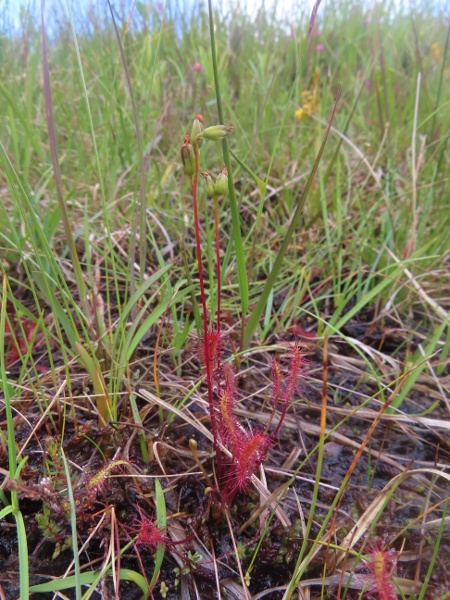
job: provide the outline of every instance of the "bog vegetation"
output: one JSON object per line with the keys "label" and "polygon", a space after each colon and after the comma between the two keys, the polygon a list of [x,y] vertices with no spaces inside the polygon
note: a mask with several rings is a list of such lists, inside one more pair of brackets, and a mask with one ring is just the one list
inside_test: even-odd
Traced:
{"label": "bog vegetation", "polygon": [[4,12],[0,42],[0,258],[0,598],[198,598],[277,599],[448,598],[450,549],[449,481],[450,343],[449,259],[449,23],[445,3],[422,2],[417,6],[339,1],[309,8],[294,3],[287,15],[263,7],[250,16],[236,5],[128,2],[71,11],[70,3],[38,14]]}

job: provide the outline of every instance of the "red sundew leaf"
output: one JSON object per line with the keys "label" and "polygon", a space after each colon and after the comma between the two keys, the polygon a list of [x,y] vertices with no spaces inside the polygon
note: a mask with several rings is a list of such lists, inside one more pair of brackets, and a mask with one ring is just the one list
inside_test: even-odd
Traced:
{"label": "red sundew leaf", "polygon": [[282,397],[286,404],[291,399],[295,392],[299,392],[303,391],[302,382],[307,376],[307,363],[305,359],[305,354],[302,350],[301,346],[296,342],[291,345],[289,353],[290,355],[287,370],[287,377],[283,380],[282,391]]}
{"label": "red sundew leaf", "polygon": [[297,335],[301,337],[306,339],[313,340],[317,338],[317,333],[312,331],[309,332],[300,327],[294,326],[290,328],[290,332],[295,335]]}
{"label": "red sundew leaf", "polygon": [[225,388],[229,394],[234,396],[235,388],[235,374],[233,370],[229,365],[225,363],[223,366],[223,371],[225,383]]}
{"label": "red sundew leaf", "polygon": [[256,432],[243,438],[241,444],[234,455],[232,464],[227,475],[227,481],[222,494],[223,500],[225,504],[230,505],[237,492],[246,492],[250,484],[252,475],[256,473],[266,456],[271,443],[271,438],[260,432]]}
{"label": "red sundew leaf", "polygon": [[238,460],[243,470],[247,469],[252,474],[257,470],[264,459],[272,441],[267,436],[260,432],[256,432],[251,434],[246,440],[239,452],[238,456]]}
{"label": "red sundew leaf", "polygon": [[211,384],[215,380],[219,379],[220,375],[221,351],[221,334],[216,328],[212,327],[208,329],[207,336],[203,336],[201,340],[200,347],[201,360],[206,369],[207,377],[211,380],[207,383]]}
{"label": "red sundew leaf", "polygon": [[[29,344],[30,344],[33,336],[33,334],[36,328],[36,324],[33,322],[32,322],[29,324],[28,331],[27,333],[25,327],[24,330],[26,333],[26,337]],[[26,345],[25,347],[25,352],[26,350]]]}
{"label": "red sundew leaf", "polygon": [[[26,345],[31,343],[34,332],[36,328],[36,323],[35,323],[29,319],[23,319],[21,320],[22,329],[20,327],[15,312],[11,303],[10,310],[10,317],[12,330],[7,321],[5,321],[5,336],[11,337],[11,345],[9,353],[6,359],[8,365],[12,364],[22,356],[26,355],[28,349]],[[13,339],[12,332],[14,332],[15,340]]]}
{"label": "red sundew leaf", "polygon": [[[104,466],[96,472],[89,475],[87,482],[86,489],[88,496],[92,495],[94,499],[97,495],[103,491],[111,474],[118,471],[123,472],[125,468],[132,473],[134,471],[130,462],[124,459],[116,459],[110,461]],[[87,499],[90,500],[90,497]]]}
{"label": "red sundew leaf", "polygon": [[225,446],[230,447],[232,454],[236,454],[243,442],[244,438],[244,433],[238,421],[233,414],[233,410],[235,403],[235,376],[233,371],[229,365],[224,364],[223,369],[224,373],[225,385],[224,389],[220,393],[219,398],[220,420],[220,432],[222,440]]}
{"label": "red sundew leaf", "polygon": [[219,403],[220,411],[220,434],[224,445],[230,448],[232,453],[236,452],[243,438],[243,433],[239,423],[232,413],[234,399],[225,389],[221,394]]}
{"label": "red sundew leaf", "polygon": [[274,359],[271,364],[272,380],[272,399],[275,407],[277,406],[280,395],[281,387],[282,376],[281,371],[281,365],[278,360]]}
{"label": "red sundew leaf", "polygon": [[397,600],[397,596],[392,578],[393,572],[397,564],[398,558],[398,552],[394,549],[388,549],[384,550],[382,541],[370,543],[368,555],[371,559],[367,564],[370,574],[369,593],[378,592],[378,600]]}
{"label": "red sundew leaf", "polygon": [[133,526],[133,531],[138,535],[136,542],[137,545],[149,552],[153,552],[157,547],[159,543],[167,547],[169,540],[158,528],[154,521],[144,516],[139,508],[140,520],[135,520]]}
{"label": "red sundew leaf", "polygon": [[[303,393],[305,385],[304,383],[307,376],[307,367],[308,363],[305,359],[305,354],[302,350],[299,344],[296,342],[290,346],[290,355],[287,367],[285,367],[286,373],[285,377],[282,376],[282,370],[280,367],[280,386],[279,397],[282,402],[281,414],[275,431],[272,437],[276,437],[280,429],[289,403],[295,393]],[[277,377],[274,378],[274,388],[277,384]],[[274,411],[277,406],[275,404]],[[274,389],[274,394],[277,392]]]}

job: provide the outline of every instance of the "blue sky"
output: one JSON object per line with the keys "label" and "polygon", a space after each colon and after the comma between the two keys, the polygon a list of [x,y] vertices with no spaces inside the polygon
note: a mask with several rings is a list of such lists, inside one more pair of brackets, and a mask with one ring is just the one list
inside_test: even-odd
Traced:
{"label": "blue sky", "polygon": [[[246,0],[242,2],[213,0],[213,5],[226,14],[228,8],[238,5],[241,10],[245,10],[250,16],[256,16],[262,4],[270,12],[275,8],[278,18],[288,17],[296,9],[311,10],[315,0]],[[15,29],[20,29],[21,20],[26,12],[36,19],[40,13],[40,0],[0,0],[0,28],[4,30],[3,25],[7,24]],[[70,0],[72,11],[80,11],[85,12],[90,5],[94,6],[97,11],[107,10],[107,0]],[[45,0],[45,10],[50,26],[51,15],[65,9],[66,0]],[[197,0],[169,0],[169,4],[173,7],[176,5],[184,11],[197,4]],[[157,0],[142,0],[147,6],[155,8],[158,4]],[[127,9],[132,7],[134,0],[124,0],[121,4]],[[113,5],[118,2],[113,0]]]}

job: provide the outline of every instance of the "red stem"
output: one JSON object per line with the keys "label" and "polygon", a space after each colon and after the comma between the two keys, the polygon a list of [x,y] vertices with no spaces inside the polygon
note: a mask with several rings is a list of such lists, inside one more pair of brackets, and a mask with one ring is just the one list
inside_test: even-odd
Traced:
{"label": "red stem", "polygon": [[[274,432],[271,437],[275,439],[280,429],[284,419],[287,409],[288,404],[288,400],[286,400],[281,414],[280,415],[278,424]],[[274,413],[272,413],[271,421],[274,414]]]}
{"label": "red stem", "polygon": [[218,290],[217,293],[218,297],[217,314],[217,329],[220,338],[220,325],[221,303],[221,280],[220,257],[219,237],[218,224],[218,196],[216,195],[214,196],[215,208],[215,228],[216,246],[217,268],[217,286]]}
{"label": "red stem", "polygon": [[[202,266],[199,225],[197,201],[197,190],[199,167],[199,153],[198,140],[195,140],[196,168],[193,183],[191,180],[191,187],[193,198],[194,215],[198,265],[202,304],[203,308],[203,316],[204,338],[205,348],[208,349],[209,345],[209,340],[207,316],[206,303]],[[210,414],[212,432],[214,440],[214,448],[216,453],[218,465],[218,478],[220,482],[221,470],[221,454],[218,442],[218,437],[217,426],[214,409],[213,402],[212,377],[210,360],[205,360],[206,366],[206,372],[208,395],[209,410]]]}
{"label": "red stem", "polygon": [[[295,383],[297,375],[296,370],[290,374],[291,382],[288,389],[284,392],[283,397],[284,404],[283,409],[280,415],[278,424],[273,434],[272,433],[272,438],[276,438],[277,435],[280,429],[286,413],[289,401],[293,394],[295,389]],[[270,420],[271,421],[274,415],[274,411]],[[277,401],[278,404],[278,398]]]}

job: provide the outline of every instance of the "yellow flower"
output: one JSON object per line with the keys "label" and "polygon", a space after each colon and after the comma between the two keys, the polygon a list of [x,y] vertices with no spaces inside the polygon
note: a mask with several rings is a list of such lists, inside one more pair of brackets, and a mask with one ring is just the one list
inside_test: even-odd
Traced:
{"label": "yellow flower", "polygon": [[431,51],[432,58],[437,62],[440,62],[441,58],[441,50],[438,43],[436,42],[432,44],[430,49]]}
{"label": "yellow flower", "polygon": [[302,120],[305,114],[308,115],[312,115],[317,112],[320,106],[320,99],[318,87],[318,83],[320,72],[317,67],[313,76],[312,83],[310,89],[305,90],[301,93],[302,97],[302,106],[295,112],[295,116],[298,120]]}
{"label": "yellow flower", "polygon": [[304,102],[303,107],[306,114],[311,115],[313,112],[314,107],[312,101],[308,101],[310,100]]}

